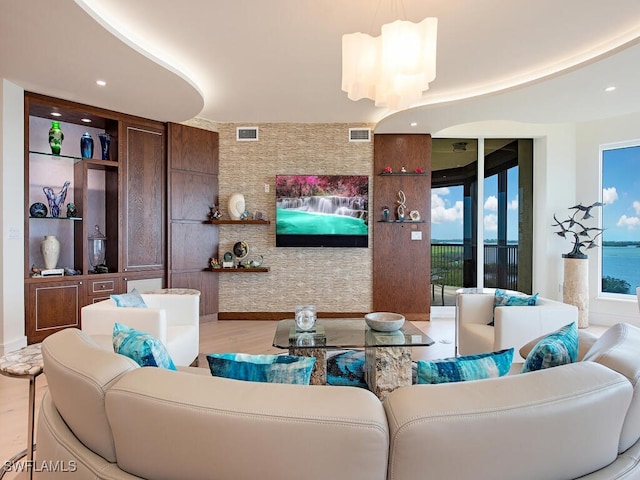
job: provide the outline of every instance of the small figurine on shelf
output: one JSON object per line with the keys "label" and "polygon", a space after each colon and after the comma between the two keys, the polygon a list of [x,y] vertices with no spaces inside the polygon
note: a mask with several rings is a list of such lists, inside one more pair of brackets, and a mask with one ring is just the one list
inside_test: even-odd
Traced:
{"label": "small figurine on shelf", "polygon": [[401,172],[403,173],[407,173],[407,170],[405,166],[402,166],[401,168]]}
{"label": "small figurine on shelf", "polygon": [[397,195],[399,199],[396,201],[397,205],[397,220],[401,222],[405,221],[406,215],[406,197],[405,193],[401,190],[399,190]]}
{"label": "small figurine on shelf", "polygon": [[208,216],[209,220],[215,220],[219,219],[223,216],[222,215],[218,207],[219,206],[214,205],[213,206],[209,206],[209,211]]}
{"label": "small figurine on shelf", "polygon": [[390,174],[393,173],[392,167],[390,166],[386,166],[384,169],[384,173],[386,174]]}
{"label": "small figurine on shelf", "polygon": [[250,214],[248,210],[246,210],[240,215],[240,219],[242,220],[246,220],[249,219]]}
{"label": "small figurine on shelf", "polygon": [[216,269],[217,268],[222,268],[222,266],[218,260],[217,258],[213,258],[213,257],[209,259],[209,267],[212,268]]}
{"label": "small figurine on shelf", "polygon": [[421,174],[423,173],[423,169],[421,167],[417,167],[415,170],[416,173]]}
{"label": "small figurine on shelf", "polygon": [[77,211],[76,207],[74,203],[68,203],[67,206],[66,217],[69,218],[77,217]]}
{"label": "small figurine on shelf", "polygon": [[382,217],[384,222],[389,222],[390,210],[388,206],[383,206],[382,211]]}

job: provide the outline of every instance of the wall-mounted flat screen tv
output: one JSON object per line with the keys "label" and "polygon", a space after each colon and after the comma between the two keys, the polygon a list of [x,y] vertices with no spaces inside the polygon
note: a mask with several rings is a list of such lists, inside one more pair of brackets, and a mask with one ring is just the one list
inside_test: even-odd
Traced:
{"label": "wall-mounted flat screen tv", "polygon": [[368,247],[368,176],[342,175],[276,175],[276,247]]}

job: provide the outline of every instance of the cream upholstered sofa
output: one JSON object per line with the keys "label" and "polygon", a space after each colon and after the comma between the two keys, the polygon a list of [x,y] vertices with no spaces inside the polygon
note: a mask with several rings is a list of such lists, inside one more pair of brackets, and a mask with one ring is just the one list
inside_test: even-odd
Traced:
{"label": "cream upholstered sofa", "polygon": [[[381,403],[373,393],[357,387],[309,386],[255,383],[212,377],[207,369],[183,367],[178,372],[149,367],[141,368],[127,358],[101,348],[80,330],[68,329],[50,336],[41,344],[48,387],[42,402],[38,423],[36,464],[59,465],[58,471],[42,471],[37,478],[112,479],[302,479],[384,479],[529,480],[582,478],[587,480],[640,479],[640,355],[640,329],[622,323],[608,330],[593,344],[582,361],[535,372],[477,381],[434,385],[415,385],[395,390]],[[74,474],[60,472],[61,467],[73,467]]]}
{"label": "cream upholstered sofa", "polygon": [[112,299],[108,299],[85,306],[81,310],[81,329],[92,337],[104,348],[113,351],[112,338],[114,324],[117,322],[142,331],[149,333],[162,342],[176,366],[188,366],[197,360],[199,352],[199,310],[200,292],[191,289],[189,294],[165,293],[144,293],[140,295],[147,306],[146,308],[118,307]]}
{"label": "cream upholstered sofa", "polygon": [[[518,353],[520,348],[531,340],[545,334],[549,333],[578,320],[578,312],[577,307],[538,296],[536,306],[498,306],[494,308],[494,289],[484,288],[481,293],[458,293],[456,300],[456,332],[457,352],[461,355],[468,355],[496,351],[508,348],[514,348],[514,362],[523,362],[524,360]],[[508,295],[519,293],[507,290]]]}

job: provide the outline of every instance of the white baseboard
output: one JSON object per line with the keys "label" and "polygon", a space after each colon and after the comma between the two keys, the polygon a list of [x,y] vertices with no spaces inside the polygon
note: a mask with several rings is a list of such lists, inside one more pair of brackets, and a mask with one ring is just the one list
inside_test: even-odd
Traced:
{"label": "white baseboard", "polygon": [[9,353],[24,347],[27,345],[27,339],[26,335],[14,340],[0,345],[0,356],[3,356]]}

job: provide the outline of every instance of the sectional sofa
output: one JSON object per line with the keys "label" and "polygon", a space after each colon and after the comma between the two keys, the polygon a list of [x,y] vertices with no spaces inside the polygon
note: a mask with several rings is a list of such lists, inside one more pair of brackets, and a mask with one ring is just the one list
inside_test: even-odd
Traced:
{"label": "sectional sofa", "polygon": [[42,350],[49,391],[44,396],[38,421],[36,463],[59,466],[39,473],[37,478],[112,479],[276,479],[280,480],[467,479],[640,479],[640,401],[637,382],[640,375],[640,329],[624,323],[611,328],[591,346],[582,361],[535,372],[469,382],[404,387],[393,392],[383,402],[363,388],[252,383],[210,376],[208,369],[183,367],[177,372],[148,367],[140,368],[132,360],[100,348],[86,333],[68,328],[44,340]]}

